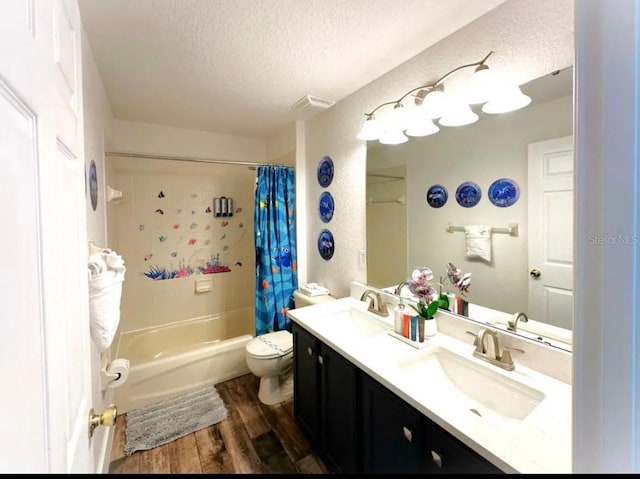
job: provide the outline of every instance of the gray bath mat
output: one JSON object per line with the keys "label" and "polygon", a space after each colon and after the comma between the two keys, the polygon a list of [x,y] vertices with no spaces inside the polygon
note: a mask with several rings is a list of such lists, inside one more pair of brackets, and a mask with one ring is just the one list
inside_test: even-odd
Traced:
{"label": "gray bath mat", "polygon": [[225,405],[214,386],[212,385],[191,393],[185,394],[170,400],[154,404],[130,411],[126,415],[125,446],[124,451],[127,456],[138,450],[147,450],[170,442],[228,418],[228,412]]}

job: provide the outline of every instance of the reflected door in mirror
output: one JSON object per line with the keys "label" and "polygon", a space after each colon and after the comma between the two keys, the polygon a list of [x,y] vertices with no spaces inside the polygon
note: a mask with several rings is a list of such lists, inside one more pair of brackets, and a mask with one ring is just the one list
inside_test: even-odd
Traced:
{"label": "reflected door in mirror", "polygon": [[573,297],[573,135],[528,145],[529,251],[529,278],[529,303],[528,314],[531,319],[572,330]]}

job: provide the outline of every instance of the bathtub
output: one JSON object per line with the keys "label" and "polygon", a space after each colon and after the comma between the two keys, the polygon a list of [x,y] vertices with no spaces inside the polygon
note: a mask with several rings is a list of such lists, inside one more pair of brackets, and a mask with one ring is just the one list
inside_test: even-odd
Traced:
{"label": "bathtub", "polygon": [[254,308],[250,307],[214,315],[179,322],[159,327],[122,333],[119,337],[115,358],[127,358],[130,362],[129,377],[122,385],[114,389],[115,399],[119,414],[198,389],[210,384],[214,384],[249,373],[245,357],[245,345],[255,336],[246,333],[254,328]]}

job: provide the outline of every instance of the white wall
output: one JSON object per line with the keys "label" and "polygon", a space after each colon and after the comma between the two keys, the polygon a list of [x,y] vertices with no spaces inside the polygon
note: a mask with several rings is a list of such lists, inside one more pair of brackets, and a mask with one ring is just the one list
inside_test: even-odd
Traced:
{"label": "white wall", "polygon": [[290,165],[295,165],[296,135],[296,127],[294,122],[284,128],[269,135],[266,139],[266,160],[269,162]]}
{"label": "white wall", "polygon": [[[489,64],[497,73],[520,84],[556,70],[573,65],[573,0],[509,0],[490,12],[424,51],[420,54],[341,101],[306,124],[306,204],[308,261],[309,279],[328,286],[337,296],[349,294],[348,283],[352,280],[366,282],[366,268],[358,262],[358,250],[366,250],[366,206],[365,195],[366,143],[355,138],[364,120],[364,113],[369,112],[379,104],[397,97],[415,86],[433,81],[457,65],[480,60],[491,50],[496,51]],[[318,198],[322,190],[316,179],[316,167],[324,154],[333,157],[336,172],[333,182],[328,188],[336,200],[336,209],[333,220],[325,225],[319,218],[317,211]],[[316,244],[318,233],[327,226],[335,236],[335,254],[331,260],[325,261],[318,253]]]}
{"label": "white wall", "polygon": [[[436,276],[444,276],[446,263],[451,262],[466,272],[472,272],[472,285],[467,296],[469,301],[490,308],[508,312],[528,310],[528,232],[527,144],[573,134],[573,97],[567,97],[529,106],[523,109],[503,115],[480,115],[478,122],[458,128],[442,128],[438,133],[427,137],[412,138],[405,144],[368,149],[368,169],[396,164],[407,164],[408,269],[418,266],[429,266]],[[510,222],[519,224],[519,235],[515,237],[497,233],[492,235],[492,263],[465,257],[465,236],[463,232],[448,233],[445,228],[449,221],[457,225],[480,224],[505,228]],[[489,187],[494,180],[505,177],[513,179],[520,186],[520,198],[514,205],[500,209],[489,202],[488,195]],[[481,200],[474,208],[463,208],[455,201],[455,189],[463,181],[475,181],[482,190]],[[431,208],[426,201],[426,190],[435,183],[441,184],[448,189],[449,200],[440,208]],[[402,275],[382,287],[396,284],[405,279],[410,271],[406,269]]]}
{"label": "white wall", "polygon": [[[93,210],[89,194],[87,190],[87,240],[101,246],[108,246],[106,229],[105,170],[104,151],[111,135],[112,117],[110,107],[103,84],[98,72],[88,41],[83,30],[82,41],[83,97],[84,121],[85,161],[85,169],[88,175],[90,162],[95,161],[98,178],[98,199],[96,209]],[[110,405],[113,399],[113,393],[102,389],[100,370],[101,366],[101,356],[92,344],[91,360],[92,390],[92,407],[97,411],[102,411]],[[92,449],[94,456],[94,471],[99,472],[106,472],[109,464],[111,444],[113,433],[112,428],[97,428],[92,439]]]}
{"label": "white wall", "polygon": [[122,120],[114,120],[113,127],[113,140],[111,146],[113,151],[135,153],[157,154],[161,155],[211,159],[231,161],[260,162],[266,161],[266,144],[265,140],[211,132]]}

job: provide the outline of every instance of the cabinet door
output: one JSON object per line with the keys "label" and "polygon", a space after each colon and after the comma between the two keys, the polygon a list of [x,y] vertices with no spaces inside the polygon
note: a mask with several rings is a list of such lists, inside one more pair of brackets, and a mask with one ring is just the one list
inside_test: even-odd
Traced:
{"label": "cabinet door", "polygon": [[294,416],[300,428],[306,435],[312,445],[317,449],[321,447],[320,413],[320,380],[318,362],[320,343],[316,338],[301,327],[294,323],[292,326],[293,340],[294,406]]}
{"label": "cabinet door", "polygon": [[363,449],[362,453],[363,467],[363,473],[418,473],[422,471],[424,459],[424,437],[422,415],[399,397],[371,378],[362,374],[362,439]]}
{"label": "cabinet door", "polygon": [[424,472],[430,473],[463,474],[502,474],[504,472],[478,454],[446,431],[425,417],[424,417],[426,433],[425,446],[427,461]]}
{"label": "cabinet door", "polygon": [[322,381],[323,445],[325,459],[332,470],[343,473],[357,473],[357,408],[357,377],[358,369],[349,361],[323,343],[321,347],[320,365]]}

